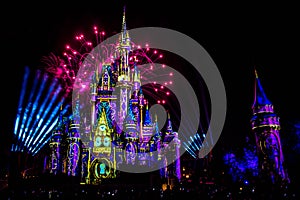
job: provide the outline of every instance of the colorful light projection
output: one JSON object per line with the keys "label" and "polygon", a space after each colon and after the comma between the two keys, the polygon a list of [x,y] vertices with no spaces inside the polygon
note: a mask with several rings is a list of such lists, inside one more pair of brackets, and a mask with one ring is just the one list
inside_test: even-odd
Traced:
{"label": "colorful light projection", "polygon": [[[18,107],[14,129],[15,142],[12,144],[11,151],[15,151],[26,152],[33,155],[37,154],[42,147],[47,143],[51,135],[51,131],[57,122],[57,118],[60,106],[63,104],[65,98],[62,93],[62,89],[56,79],[52,79],[46,74],[40,71],[32,72],[27,66],[25,68],[23,80]],[[63,111],[65,114],[66,110]]]}
{"label": "colorful light projection", "polygon": [[204,134],[196,133],[193,138],[191,135],[189,139],[187,137],[186,142],[183,142],[183,145],[186,150],[192,157],[196,159],[199,155],[198,154],[199,150],[205,145],[208,145],[206,140],[206,143],[203,143],[203,142],[205,138],[206,134]]}

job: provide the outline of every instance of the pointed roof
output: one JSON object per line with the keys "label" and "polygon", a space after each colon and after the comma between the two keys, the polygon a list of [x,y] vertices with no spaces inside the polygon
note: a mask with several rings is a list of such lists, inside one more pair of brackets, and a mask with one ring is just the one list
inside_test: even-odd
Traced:
{"label": "pointed roof", "polygon": [[125,119],[125,123],[127,124],[131,124],[132,125],[133,123],[134,125],[136,120],[132,110],[132,104],[130,100],[129,105],[127,111],[127,115]]}
{"label": "pointed roof", "polygon": [[125,5],[123,9],[123,13],[122,24],[121,33],[119,37],[119,42],[121,46],[124,46],[129,47],[130,45],[129,41],[130,41],[129,33],[127,29],[126,22],[126,12],[125,7],[126,9]]}
{"label": "pointed roof", "polygon": [[147,101],[146,107],[145,116],[144,125],[147,126],[151,126],[152,124],[152,122],[150,114],[148,107],[148,103]]}
{"label": "pointed roof", "polygon": [[159,129],[157,117],[157,114],[155,114],[155,128],[153,138],[155,140],[161,140],[162,139],[160,130]]}
{"label": "pointed roof", "polygon": [[255,85],[254,98],[253,107],[261,105],[270,105],[272,104],[267,97],[265,93],[259,78],[256,69],[255,72]]}
{"label": "pointed roof", "polygon": [[168,120],[167,124],[168,122],[167,127],[167,131],[168,133],[172,133],[173,131],[172,124],[170,119],[170,115],[168,111]]}
{"label": "pointed roof", "polygon": [[122,23],[122,27],[121,31],[123,36],[123,38],[125,38],[127,30],[126,25],[126,6],[124,6],[123,9],[123,14]]}
{"label": "pointed roof", "polygon": [[137,67],[136,63],[134,63],[134,70],[133,77],[134,75],[133,80],[135,82],[140,82],[139,71]]}
{"label": "pointed roof", "polygon": [[142,87],[140,87],[139,90],[138,95],[141,96],[145,96],[143,94]]}
{"label": "pointed roof", "polygon": [[61,123],[62,125],[63,121],[63,111],[62,107],[63,109],[63,104],[61,104],[59,114],[59,123]]}

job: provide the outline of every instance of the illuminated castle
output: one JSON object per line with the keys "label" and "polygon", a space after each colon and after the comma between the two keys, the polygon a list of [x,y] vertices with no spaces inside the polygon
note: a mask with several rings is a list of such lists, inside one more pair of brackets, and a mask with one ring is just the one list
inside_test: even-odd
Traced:
{"label": "illuminated castle", "polygon": [[280,138],[280,125],[279,118],[275,112],[272,104],[266,96],[256,71],[255,72],[256,77],[255,80],[255,95],[254,102],[252,108],[253,112],[253,116],[251,120],[252,130],[255,135],[256,143],[258,148],[259,158],[259,169],[260,167],[262,177],[270,180],[274,183],[279,183],[282,181],[288,181],[289,179],[287,174],[284,168],[284,160]]}
{"label": "illuminated castle", "polygon": [[111,63],[103,62],[101,72],[96,71],[92,78],[90,86],[90,114],[89,119],[82,119],[80,112],[80,95],[76,100],[71,117],[64,117],[61,113],[57,126],[54,130],[49,144],[51,151],[49,166],[50,173],[55,174],[66,174],[69,176],[79,176],[82,183],[91,184],[97,184],[106,178],[116,178],[118,173],[118,169],[129,171],[134,167],[148,171],[156,169],[160,169],[161,178],[175,177],[179,180],[181,179],[179,153],[180,143],[177,132],[173,132],[170,114],[168,114],[166,131],[161,132],[158,127],[157,117],[153,119],[148,109],[148,100],[144,97],[141,85],[140,73],[134,60],[132,61],[131,39],[126,28],[125,11],[123,17],[122,28],[116,49],[117,55],[115,61]]}

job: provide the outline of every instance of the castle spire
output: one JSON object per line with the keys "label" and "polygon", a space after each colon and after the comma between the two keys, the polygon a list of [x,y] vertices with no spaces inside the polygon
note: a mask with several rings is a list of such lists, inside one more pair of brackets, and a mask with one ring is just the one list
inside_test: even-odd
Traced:
{"label": "castle spire", "polygon": [[126,36],[126,30],[127,32],[126,23],[126,8],[124,5],[123,9],[123,13],[122,24],[122,36]]}
{"label": "castle spire", "polygon": [[120,60],[119,69],[119,74],[118,81],[129,81],[131,76],[129,64],[129,55],[131,51],[131,45],[130,40],[129,33],[127,29],[126,24],[125,6],[124,5],[123,15],[121,32],[119,36],[119,40],[117,46],[118,55]]}
{"label": "castle spire", "polygon": [[126,124],[133,125],[135,125],[136,120],[132,110],[132,104],[130,100],[129,105],[127,109],[127,115],[125,120]]}
{"label": "castle spire", "polygon": [[255,83],[254,100],[253,105],[252,107],[254,108],[258,106],[266,105],[270,105],[272,104],[268,99],[266,96],[266,95],[262,86],[256,70],[255,68]]}
{"label": "castle spire", "polygon": [[152,122],[150,114],[148,107],[148,101],[146,104],[145,117],[144,121],[144,125],[149,126],[153,125],[152,124]]}
{"label": "castle spire", "polygon": [[160,132],[158,124],[157,114],[155,114],[155,133],[158,133],[159,135]]}
{"label": "castle spire", "polygon": [[[139,73],[139,71],[135,62],[134,66],[133,81],[139,83],[140,84],[141,83]],[[137,89],[139,89],[138,87]]]}
{"label": "castle spire", "polygon": [[123,12],[122,25],[121,32],[119,40],[120,45],[124,47],[127,47],[128,50],[130,50],[130,39],[126,24],[126,9],[124,8],[126,8],[124,5]]}
{"label": "castle spire", "polygon": [[58,122],[59,126],[63,124],[63,113],[62,112],[63,108],[63,104],[61,104],[59,114],[59,118]]}
{"label": "castle spire", "polygon": [[169,111],[167,117],[168,117],[167,121],[168,120],[167,124],[168,122],[167,127],[167,133],[172,133],[173,131],[172,124],[170,118],[170,116]]}

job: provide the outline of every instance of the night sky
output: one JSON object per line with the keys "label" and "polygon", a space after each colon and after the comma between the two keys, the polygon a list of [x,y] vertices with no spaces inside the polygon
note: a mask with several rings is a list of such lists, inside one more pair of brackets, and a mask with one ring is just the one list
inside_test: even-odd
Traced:
{"label": "night sky", "polygon": [[[299,13],[294,5],[271,4],[265,5],[258,3],[234,4],[225,3],[219,4],[190,3],[171,1],[165,5],[158,1],[141,1],[138,3],[126,2],[127,29],[152,26],[168,28],[179,31],[191,37],[206,49],[218,67],[224,81],[228,103],[226,123],[220,139],[233,146],[250,134],[251,105],[253,101],[254,81],[254,68],[256,68],[268,98],[274,105],[275,110],[284,122],[300,119],[299,77],[298,73],[299,63]],[[60,53],[67,42],[73,41],[75,32],[89,32],[93,25],[102,26],[107,33],[118,33],[121,27],[122,13],[124,3],[120,1],[105,4],[101,1],[91,2],[84,1],[83,3],[58,3],[50,2],[42,4],[26,4],[17,6],[12,3],[2,8],[8,11],[8,15],[1,15],[2,52],[2,80],[1,102],[2,106],[0,127],[1,141],[1,155],[7,156],[10,145],[10,139],[13,132],[24,67],[28,66],[34,69],[39,65],[41,57],[51,52]]]}

